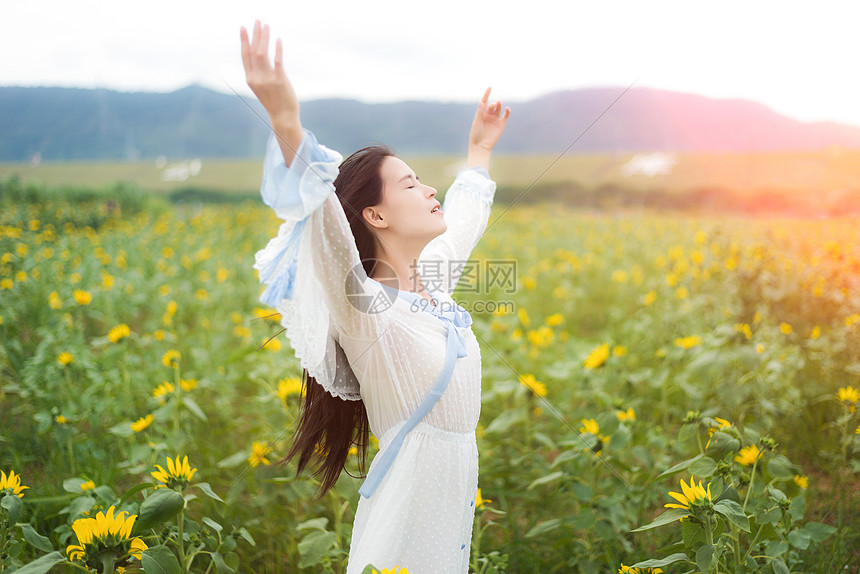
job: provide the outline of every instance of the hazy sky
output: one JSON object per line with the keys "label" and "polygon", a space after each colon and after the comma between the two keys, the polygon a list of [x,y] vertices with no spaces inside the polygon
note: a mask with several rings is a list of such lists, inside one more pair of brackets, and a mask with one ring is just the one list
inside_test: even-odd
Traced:
{"label": "hazy sky", "polygon": [[285,66],[302,100],[349,96],[368,102],[406,99],[476,101],[488,85],[503,103],[527,99],[556,90],[595,86],[636,86],[662,88],[720,98],[735,97],[755,100],[802,121],[833,120],[860,126],[860,80],[856,74],[860,37],[856,28],[860,11],[850,1],[778,2],[752,0],[711,2],[530,0],[489,4],[460,0],[406,1],[243,1],[151,0],[133,3],[121,0],[4,0],[0,25],[0,85],[103,87],[121,90],[170,91],[195,82],[225,93],[251,94],[245,83],[239,48],[239,25],[251,28],[256,17],[271,25],[272,35],[284,38]]}

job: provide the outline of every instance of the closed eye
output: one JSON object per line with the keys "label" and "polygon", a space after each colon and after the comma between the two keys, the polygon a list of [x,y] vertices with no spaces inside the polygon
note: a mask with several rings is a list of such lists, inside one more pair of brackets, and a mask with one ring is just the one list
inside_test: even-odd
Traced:
{"label": "closed eye", "polygon": [[410,174],[401,178],[400,182],[401,181],[409,180],[409,185],[406,186],[406,189],[410,189],[415,187],[415,183],[413,183],[413,179],[419,182],[420,182],[420,178],[416,175],[412,175]]}

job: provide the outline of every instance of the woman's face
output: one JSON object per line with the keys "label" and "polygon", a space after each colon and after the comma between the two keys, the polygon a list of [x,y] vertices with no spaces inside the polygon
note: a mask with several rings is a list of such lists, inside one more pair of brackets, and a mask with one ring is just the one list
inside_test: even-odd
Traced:
{"label": "woman's face", "polygon": [[[383,202],[374,208],[376,213],[372,218],[371,225],[384,228],[395,236],[407,241],[414,239],[423,245],[446,231],[447,225],[439,201],[435,199],[436,189],[421,183],[412,169],[398,157],[388,156],[383,160],[380,170],[383,183]],[[380,221],[376,218],[381,218],[384,225],[380,226]]]}

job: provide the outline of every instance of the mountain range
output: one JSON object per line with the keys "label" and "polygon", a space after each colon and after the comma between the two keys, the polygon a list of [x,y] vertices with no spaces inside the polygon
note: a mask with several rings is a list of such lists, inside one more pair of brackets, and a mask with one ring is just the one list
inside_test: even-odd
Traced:
{"label": "mountain range", "polygon": [[[267,115],[255,98],[193,85],[170,93],[118,92],[113,90],[48,87],[0,87],[0,162],[126,160],[171,159],[193,157],[218,158],[262,157],[268,132]],[[498,154],[621,153],[656,151],[689,152],[752,152],[827,149],[835,146],[860,150],[860,127],[831,122],[806,123],[784,116],[757,102],[740,99],[719,99],[650,88],[599,87],[555,92],[525,102],[505,102],[513,110],[504,136],[495,149]],[[322,99],[301,102],[302,124],[315,133],[321,143],[346,155],[364,146],[385,143],[400,155],[457,155],[466,153],[468,134],[477,103],[410,101],[390,103],[368,103],[347,99]]]}

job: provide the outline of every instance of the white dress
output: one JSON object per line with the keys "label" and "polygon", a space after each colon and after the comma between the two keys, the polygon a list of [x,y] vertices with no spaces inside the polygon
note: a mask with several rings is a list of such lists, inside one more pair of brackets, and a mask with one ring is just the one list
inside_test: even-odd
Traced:
{"label": "white dress", "polygon": [[[428,302],[414,293],[391,289],[365,276],[345,212],[332,186],[342,156],[318,143],[308,130],[290,169],[286,167],[276,140],[269,139],[262,190],[264,200],[285,221],[278,234],[257,256],[256,268],[270,289],[262,299],[282,312],[282,321],[299,362],[335,397],[364,401],[372,434],[379,438],[379,450],[368,470],[369,475],[394,436],[426,396],[444,368],[448,325],[433,314],[456,305],[451,296],[464,264],[486,228],[496,185],[481,168],[461,171],[446,194],[443,209],[448,231],[429,242],[421,254],[418,268],[424,284],[438,305],[413,305]],[[470,327],[456,328],[465,342],[466,356],[457,358],[449,384],[437,403],[409,434],[374,494],[358,500],[346,574],[359,574],[369,562],[380,568],[406,567],[411,574],[467,574],[478,481],[478,455],[475,434],[480,412],[481,374],[480,347]],[[435,285],[425,278],[442,268],[445,279]],[[373,304],[355,304],[357,295]]]}

